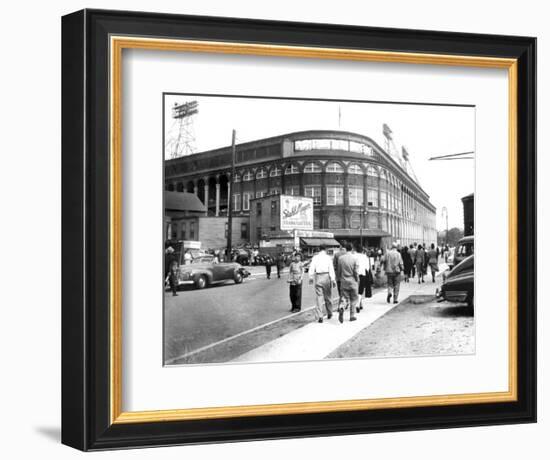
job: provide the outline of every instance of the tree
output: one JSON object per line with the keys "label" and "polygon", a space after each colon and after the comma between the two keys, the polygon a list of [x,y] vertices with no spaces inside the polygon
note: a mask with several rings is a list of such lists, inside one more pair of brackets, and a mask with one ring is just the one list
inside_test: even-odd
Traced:
{"label": "tree", "polygon": [[456,227],[449,229],[447,236],[445,230],[438,232],[437,240],[439,246],[443,246],[447,243],[450,247],[456,246],[458,242],[464,235],[463,230]]}

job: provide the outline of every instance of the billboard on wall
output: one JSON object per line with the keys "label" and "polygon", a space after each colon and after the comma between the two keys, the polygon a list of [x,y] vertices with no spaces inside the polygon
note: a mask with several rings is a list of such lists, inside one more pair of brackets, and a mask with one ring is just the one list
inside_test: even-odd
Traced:
{"label": "billboard on wall", "polygon": [[313,230],[313,198],[298,197],[289,195],[280,195],[280,230]]}

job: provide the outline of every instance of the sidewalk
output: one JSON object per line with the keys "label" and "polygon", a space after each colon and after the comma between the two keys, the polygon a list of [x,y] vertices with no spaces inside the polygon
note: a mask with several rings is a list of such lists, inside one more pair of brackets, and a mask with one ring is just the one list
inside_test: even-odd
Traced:
{"label": "sidewalk", "polygon": [[[261,265],[255,266],[244,266],[244,268],[250,272],[250,277],[253,278],[262,277],[266,277],[266,270],[265,266]],[[271,268],[271,276],[277,276],[277,268],[274,264]],[[286,267],[281,270],[281,274],[288,274],[289,269]]]}
{"label": "sidewalk", "polygon": [[431,276],[425,277],[430,280],[420,284],[412,280],[408,283],[402,282],[400,286],[399,304],[386,303],[387,290],[383,289],[363,302],[364,308],[357,316],[357,321],[349,322],[349,310],[345,311],[343,324],[339,323],[337,311],[329,322],[325,317],[324,323],[313,322],[237,357],[231,362],[280,362],[314,360],[320,360],[326,358],[334,350],[411,296],[416,295],[435,295],[435,290],[441,283],[441,274],[447,266],[441,263],[435,284],[431,282]]}

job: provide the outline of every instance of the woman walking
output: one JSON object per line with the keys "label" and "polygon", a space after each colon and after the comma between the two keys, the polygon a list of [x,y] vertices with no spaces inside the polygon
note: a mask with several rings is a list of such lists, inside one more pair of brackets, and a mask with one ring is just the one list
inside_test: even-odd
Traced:
{"label": "woman walking", "polygon": [[401,250],[401,254],[403,261],[404,266],[404,270],[405,282],[409,282],[410,275],[412,267],[413,262],[407,246],[405,244]]}
{"label": "woman walking", "polygon": [[424,271],[425,255],[425,251],[422,245],[420,244],[419,244],[416,251],[415,258],[415,264],[418,277],[418,283],[424,283]]}
{"label": "woman walking", "polygon": [[302,287],[303,274],[304,272],[300,254],[296,253],[292,262],[289,267],[289,275],[288,282],[290,286],[289,289],[290,300],[292,305],[291,312],[295,313],[301,311]]}
{"label": "woman walking", "polygon": [[435,282],[435,274],[439,271],[438,264],[438,254],[433,243],[431,245],[431,249],[428,251],[427,256],[428,260],[428,264],[430,267],[432,278],[432,282],[436,283]]}

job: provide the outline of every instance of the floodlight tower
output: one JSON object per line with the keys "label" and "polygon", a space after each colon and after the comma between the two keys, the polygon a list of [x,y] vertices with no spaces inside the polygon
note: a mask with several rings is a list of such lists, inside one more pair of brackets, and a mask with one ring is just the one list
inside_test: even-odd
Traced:
{"label": "floodlight tower", "polygon": [[385,123],[383,125],[383,134],[385,138],[385,148],[386,152],[391,154],[391,149],[393,142],[393,133],[389,126]]}
{"label": "floodlight tower", "polygon": [[417,177],[412,167],[412,165],[409,159],[410,155],[406,147],[402,145],[401,163],[406,172],[410,175],[409,176],[413,178],[417,183],[419,182]]}
{"label": "floodlight tower", "polygon": [[402,159],[399,154],[394,139],[393,132],[387,123],[383,123],[383,134],[385,138],[385,149],[387,153],[403,165],[402,163]]}
{"label": "floodlight tower", "polygon": [[190,101],[182,104],[174,103],[172,110],[172,118],[178,121],[178,133],[176,139],[172,142],[171,158],[176,158],[195,153],[196,150],[195,146],[194,117],[198,112],[198,101]]}

